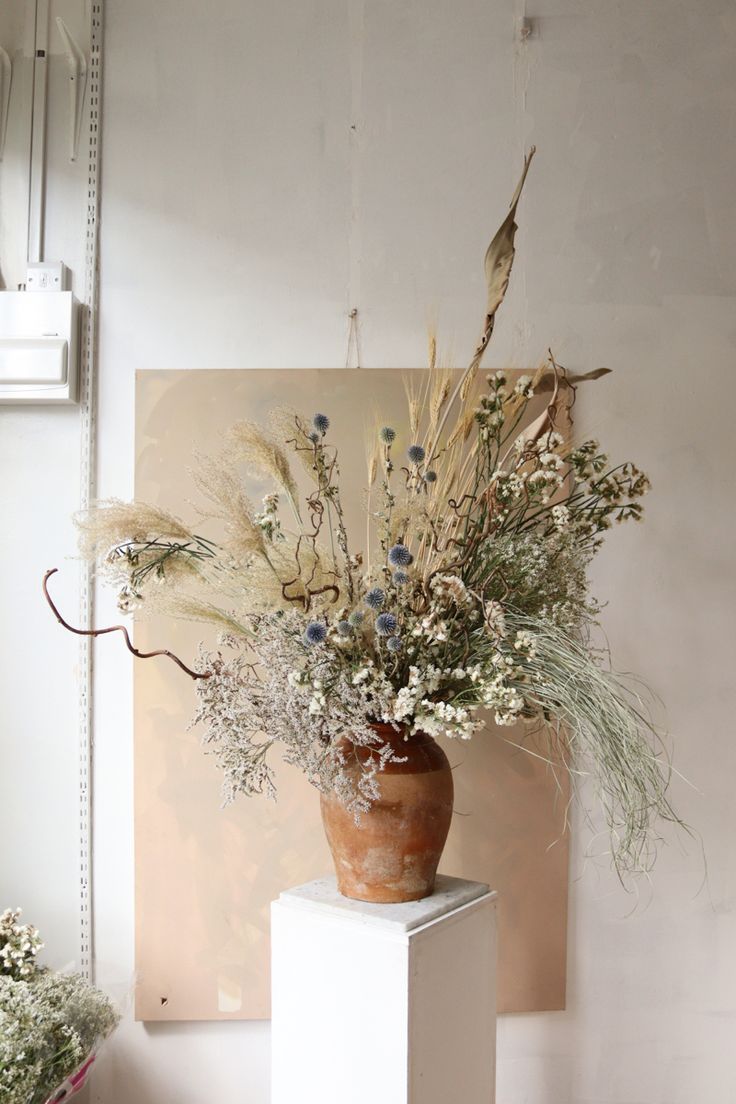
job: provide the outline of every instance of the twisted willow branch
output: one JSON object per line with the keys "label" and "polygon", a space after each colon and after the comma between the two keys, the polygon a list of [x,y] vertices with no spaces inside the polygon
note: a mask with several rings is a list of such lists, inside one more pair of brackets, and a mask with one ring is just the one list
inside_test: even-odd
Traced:
{"label": "twisted willow branch", "polygon": [[165,649],[157,650],[150,652],[142,652],[132,644],[127,629],[124,625],[117,625],[96,629],[83,629],[72,626],[62,616],[50,595],[48,588],[48,579],[59,571],[54,567],[45,573],[42,582],[43,593],[47,602],[59,623],[67,630],[77,635],[95,637],[118,631],[123,634],[127,648],[137,658],[144,659],[165,656],[172,660],[181,670],[194,680],[205,679],[211,677],[211,672],[196,672],[191,669],[173,653]]}

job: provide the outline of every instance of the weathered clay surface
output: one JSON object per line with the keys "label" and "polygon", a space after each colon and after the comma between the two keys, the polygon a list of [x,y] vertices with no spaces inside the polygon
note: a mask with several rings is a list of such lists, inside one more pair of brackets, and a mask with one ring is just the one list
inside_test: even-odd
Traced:
{"label": "weathered clay surface", "polygon": [[[321,796],[321,806],[323,823],[335,866],[338,888],[343,895],[358,900],[383,903],[402,902],[420,899],[433,893],[436,871],[449,830],[453,805],[453,781],[448,759],[432,737],[419,733],[408,737],[387,725],[374,725],[378,743],[389,742],[404,762],[390,762],[378,776],[380,796],[368,813],[362,814],[359,825],[334,796]],[[357,759],[365,759],[371,752],[355,747]]]}

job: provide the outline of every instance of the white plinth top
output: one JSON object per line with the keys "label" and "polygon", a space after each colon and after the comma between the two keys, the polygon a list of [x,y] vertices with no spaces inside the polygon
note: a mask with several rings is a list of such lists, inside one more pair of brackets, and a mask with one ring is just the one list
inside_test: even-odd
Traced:
{"label": "white plinth top", "polygon": [[411,931],[490,893],[488,885],[438,874],[435,891],[431,896],[415,901],[396,904],[381,904],[362,902],[345,897],[337,891],[335,876],[321,878],[282,892],[279,901],[282,905],[321,913],[398,933]]}

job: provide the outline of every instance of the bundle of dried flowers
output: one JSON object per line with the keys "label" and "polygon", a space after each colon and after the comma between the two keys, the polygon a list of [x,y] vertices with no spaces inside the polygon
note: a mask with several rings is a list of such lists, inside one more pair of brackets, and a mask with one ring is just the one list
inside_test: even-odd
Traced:
{"label": "bundle of dried flowers", "polygon": [[20,910],[8,910],[0,916],[0,1099],[6,1104],[38,1104],[62,1098],[60,1091],[63,1082],[65,1100],[70,1094],[68,1078],[73,1077],[73,1087],[81,1086],[95,1050],[116,1026],[119,1016],[109,999],[78,974],[60,974],[37,966],[36,955],[43,945],[36,927],[20,923]]}
{"label": "bundle of dried flowers", "polygon": [[[198,719],[207,726],[206,740],[225,769],[227,795],[274,790],[268,753],[276,742],[320,790],[334,789],[359,814],[375,795],[375,775],[391,752],[378,747],[357,790],[349,785],[340,738],[347,734],[357,744],[376,744],[371,722],[385,722],[434,735],[468,738],[483,725],[482,710],[491,710],[498,725],[542,722],[564,732],[565,757],[572,773],[594,772],[611,830],[613,861],[620,870],[646,869],[653,857],[652,830],[656,817],[677,820],[667,799],[667,770],[656,755],[657,735],[635,696],[606,669],[602,657],[588,642],[598,611],[588,592],[587,567],[611,522],[641,519],[648,478],[630,462],[612,463],[594,440],[569,445],[560,429],[577,383],[550,358],[534,375],[511,379],[498,371],[479,384],[478,370],[506,290],[514,256],[515,214],[531,154],[507,214],[486,255],[488,296],[482,334],[469,366],[459,377],[437,367],[434,341],[424,389],[408,391],[409,448],[397,456],[397,429],[385,424],[369,444],[365,539],[360,550],[350,546],[341,499],[337,451],[330,442],[330,415],[319,411],[309,419],[283,410],[273,412],[269,431],[247,422],[231,427],[221,457],[200,460],[194,480],[211,504],[205,514],[224,520],[226,537],[217,545],[162,511],[140,504],[104,503],[80,521],[83,548],[118,587],[122,609],[155,609],[220,625],[226,635],[219,651],[201,654]],[[247,500],[239,472],[242,466],[270,477],[275,487],[258,510]],[[308,470],[311,488],[302,498],[289,466],[292,455]],[[542,413],[528,424],[534,393],[547,399]]]}

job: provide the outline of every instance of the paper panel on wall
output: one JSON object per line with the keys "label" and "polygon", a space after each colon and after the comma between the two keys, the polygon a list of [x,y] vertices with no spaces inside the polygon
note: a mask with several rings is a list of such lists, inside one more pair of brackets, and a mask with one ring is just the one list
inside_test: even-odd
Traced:
{"label": "paper panel on wall", "polygon": [[[332,871],[319,814],[318,794],[294,767],[277,767],[278,802],[245,797],[222,809],[220,774],[200,745],[200,735],[188,727],[195,705],[194,685],[171,663],[155,660],[135,664],[136,1016],[143,1020],[254,1019],[269,1017],[269,904],[283,889]],[[545,763],[514,746],[523,734],[490,725],[469,743],[443,742],[455,772],[456,810],[442,868],[446,873],[485,882],[500,891],[498,994],[501,1012],[564,1009],[568,858],[564,819],[567,798]],[[163,506],[181,516],[191,516],[195,492],[189,472],[195,450],[216,453],[224,431],[237,419],[264,420],[271,407],[285,403],[305,412],[329,407],[331,439],[339,449],[348,531],[356,532],[365,476],[364,430],[380,416],[397,421],[404,409],[404,372],[391,370],[171,371],[138,372],[136,402],[136,498]],[[184,658],[195,657],[199,641],[214,642],[207,627],[158,618],[136,625],[136,643],[143,648],[167,647]],[[253,480],[251,497],[258,501],[269,488]]]}

